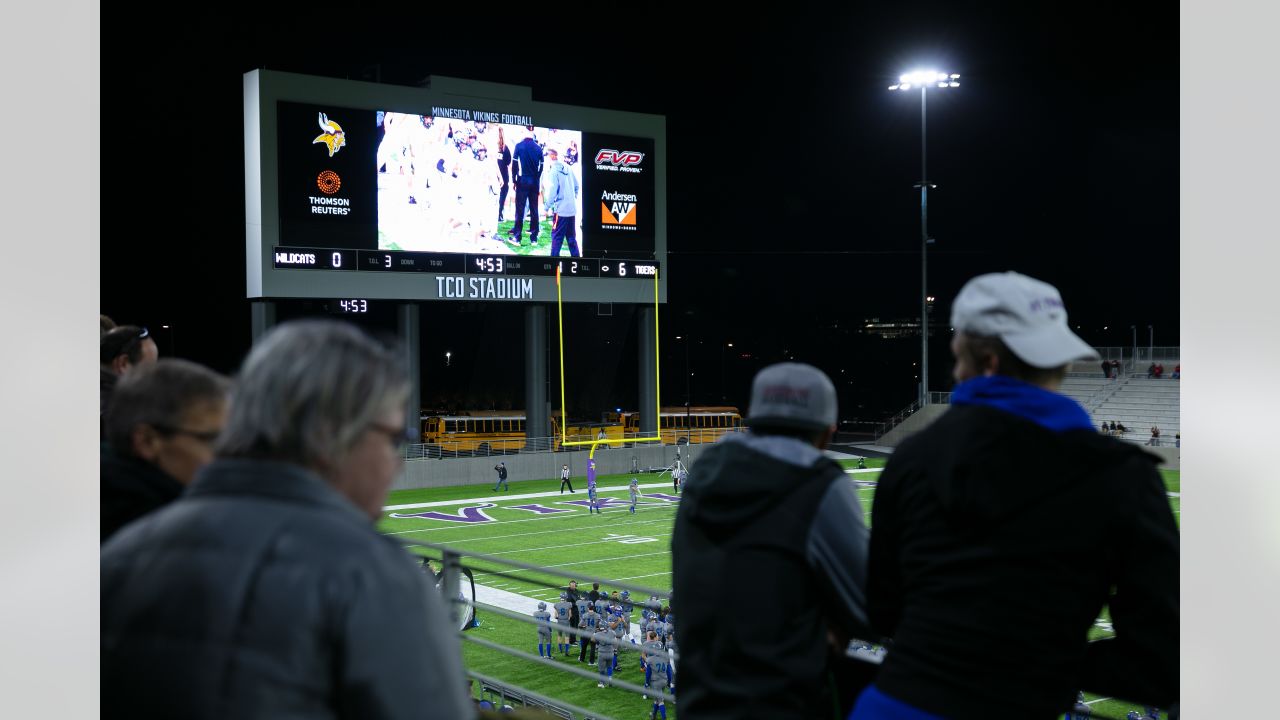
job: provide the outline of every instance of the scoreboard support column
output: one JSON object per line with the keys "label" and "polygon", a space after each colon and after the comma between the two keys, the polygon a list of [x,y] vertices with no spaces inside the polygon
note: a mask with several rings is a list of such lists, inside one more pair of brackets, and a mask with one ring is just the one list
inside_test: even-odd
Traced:
{"label": "scoreboard support column", "polygon": [[276,303],[270,300],[252,300],[250,304],[251,316],[251,335],[252,343],[255,344],[276,325],[277,320]]}
{"label": "scoreboard support column", "polygon": [[547,414],[548,348],[547,311],[545,305],[537,304],[525,307],[525,340],[524,347],[526,430],[526,438],[545,438],[552,435]]}
{"label": "scoreboard support column", "polygon": [[420,364],[421,347],[420,326],[420,306],[416,303],[402,303],[397,306],[397,334],[402,346],[406,368],[410,381],[410,395],[407,402],[409,415],[407,427],[421,432],[421,387]]}

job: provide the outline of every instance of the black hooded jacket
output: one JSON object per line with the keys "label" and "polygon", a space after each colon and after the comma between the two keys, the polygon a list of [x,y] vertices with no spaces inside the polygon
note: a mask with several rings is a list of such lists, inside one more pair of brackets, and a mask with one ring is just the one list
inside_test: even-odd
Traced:
{"label": "black hooded jacket", "polygon": [[[1167,708],[1178,696],[1179,594],[1179,536],[1153,454],[1090,430],[1054,432],[1014,414],[987,406],[953,406],[934,425],[900,445],[880,478],[873,506],[868,598],[872,624],[879,633],[894,639],[875,684],[883,692],[918,708],[950,718],[988,718],[994,706],[1013,717],[1048,718],[1071,708],[1078,689]],[[1108,604],[1116,637],[1089,643],[1086,637],[1104,604]]]}
{"label": "black hooded jacket", "polygon": [[746,434],[730,436],[703,452],[685,485],[672,541],[675,629],[679,649],[680,713],[691,718],[824,718],[834,714],[828,674],[831,664],[828,631],[841,638],[866,637],[863,588],[865,575],[866,529],[854,486],[841,467],[812,446],[791,438]]}
{"label": "black hooded jacket", "polygon": [[183,492],[185,488],[180,482],[153,464],[138,458],[118,454],[103,443],[100,456],[101,528],[101,542],[105,542],[122,527],[176,500]]}

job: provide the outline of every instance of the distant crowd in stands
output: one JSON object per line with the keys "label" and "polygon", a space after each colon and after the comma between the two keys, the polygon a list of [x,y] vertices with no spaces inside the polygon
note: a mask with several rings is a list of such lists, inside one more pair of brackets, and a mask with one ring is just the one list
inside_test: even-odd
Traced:
{"label": "distant crowd in stands", "polygon": [[[1120,437],[1129,432],[1129,429],[1121,423],[1114,421],[1109,422],[1104,421],[1100,423],[1100,431],[1102,434],[1114,437]],[[1146,443],[1147,446],[1161,446],[1161,429],[1157,426],[1152,426],[1150,430],[1151,436]],[[1180,432],[1175,433],[1175,447],[1180,448]]]}
{"label": "distant crowd in stands", "polygon": [[[1122,373],[1122,365],[1119,360],[1114,359],[1101,361],[1100,366],[1104,377],[1111,379],[1118,379]],[[1161,379],[1164,377],[1165,369],[1163,364],[1159,362],[1152,362],[1147,369],[1147,378],[1152,379]],[[1180,363],[1174,366],[1171,378],[1176,380],[1180,380]]]}

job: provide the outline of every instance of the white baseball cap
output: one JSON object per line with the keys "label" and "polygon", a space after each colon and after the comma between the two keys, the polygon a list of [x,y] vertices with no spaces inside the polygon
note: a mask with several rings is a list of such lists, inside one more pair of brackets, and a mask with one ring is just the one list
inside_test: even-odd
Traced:
{"label": "white baseball cap", "polygon": [[1067,312],[1058,290],[1048,283],[1011,271],[1003,273],[991,273],[972,278],[961,290],[952,304],[951,324],[957,333],[998,337],[1018,357],[1029,365],[1039,368],[1057,367],[1073,361],[1099,359],[1098,353],[1069,329]]}

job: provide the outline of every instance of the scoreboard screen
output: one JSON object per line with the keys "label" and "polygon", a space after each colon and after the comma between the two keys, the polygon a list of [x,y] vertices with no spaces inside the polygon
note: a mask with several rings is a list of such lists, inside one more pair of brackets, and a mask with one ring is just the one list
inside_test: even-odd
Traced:
{"label": "scoreboard screen", "polygon": [[411,88],[256,71],[245,75],[247,253],[249,297],[355,297],[412,300],[453,300],[468,275],[531,278],[529,283],[479,283],[468,299],[552,300],[556,273],[566,280],[565,300],[597,302],[652,302],[655,277],[666,295],[661,268],[666,253],[663,155],[665,123],[659,116],[532,102],[528,89],[434,77],[429,88]]}

